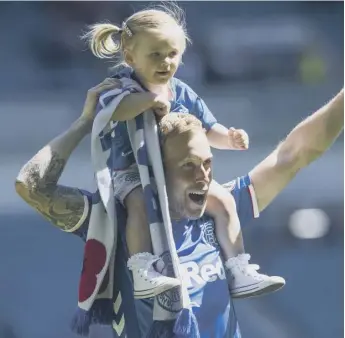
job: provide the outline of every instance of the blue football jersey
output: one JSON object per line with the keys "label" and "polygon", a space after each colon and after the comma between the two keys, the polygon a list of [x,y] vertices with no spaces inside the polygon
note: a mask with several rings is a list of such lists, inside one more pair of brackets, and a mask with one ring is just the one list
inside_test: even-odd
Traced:
{"label": "blue football jersey", "polygon": [[[219,247],[215,236],[213,219],[205,215],[197,220],[183,220],[173,223],[173,233],[185,283],[186,283],[195,314],[197,319],[201,338],[240,338],[241,336],[234,308],[229,291]],[[259,216],[254,188],[251,184],[250,177],[246,175],[224,185],[234,196],[240,221],[243,226],[251,220]],[[124,307],[123,311],[126,325],[127,335],[132,338],[145,338],[152,321],[152,301],[146,300],[144,301],[136,301],[135,307],[128,302],[124,302]],[[79,237],[86,238],[89,215],[75,232]],[[82,192],[88,196],[89,206],[89,214],[93,203],[100,203],[97,195],[90,196],[87,192]],[[128,272],[124,272],[122,277],[123,283],[128,285]],[[113,336],[118,337],[115,332]]]}
{"label": "blue football jersey", "polygon": [[201,338],[216,337],[233,337],[233,335],[227,335],[226,332],[233,327],[237,327],[235,315],[230,318],[230,312],[233,311],[233,306],[231,301],[223,263],[220,254],[220,249],[215,236],[213,219],[206,215],[197,220],[184,220],[177,222],[173,222],[173,232],[177,250],[180,261],[183,278],[186,284],[198,323]]}
{"label": "blue football jersey", "polygon": [[[193,306],[193,310],[196,316],[198,321],[201,338],[240,338],[240,333],[232,301],[230,295],[219,245],[216,238],[215,233],[214,220],[207,215],[205,215],[197,220],[182,220],[173,224],[173,232],[177,250],[179,256],[185,283],[186,283]],[[231,191],[236,201],[237,209],[241,224],[245,224],[250,220],[258,215],[254,190],[251,184],[249,176],[245,176],[237,179],[227,184],[227,188]]]}

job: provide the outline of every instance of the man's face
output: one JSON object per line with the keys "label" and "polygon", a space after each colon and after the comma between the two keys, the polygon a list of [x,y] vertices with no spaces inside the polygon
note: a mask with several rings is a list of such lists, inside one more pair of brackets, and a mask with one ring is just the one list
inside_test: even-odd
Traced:
{"label": "man's face", "polygon": [[211,170],[212,157],[211,150],[205,132],[199,129],[195,129],[174,135],[168,137],[163,147],[165,171],[166,176],[167,190],[171,215],[172,219],[188,218],[197,219],[201,217],[205,210],[207,197],[212,177],[212,168]]}

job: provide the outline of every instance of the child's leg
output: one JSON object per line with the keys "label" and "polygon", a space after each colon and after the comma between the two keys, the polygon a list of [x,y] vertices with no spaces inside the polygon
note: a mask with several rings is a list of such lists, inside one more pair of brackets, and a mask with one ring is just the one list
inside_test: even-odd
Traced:
{"label": "child's leg", "polygon": [[213,218],[215,222],[215,231],[218,242],[222,250],[223,255],[226,261],[231,258],[244,253],[244,247],[240,223],[236,209],[236,205],[233,196],[226,191],[223,187],[216,182],[212,181],[207,202],[206,210]]}
{"label": "child's leg", "polygon": [[249,264],[250,255],[245,254],[239,218],[237,213],[235,201],[232,195],[217,183],[213,181],[210,188],[209,196],[207,202],[207,212],[215,219],[215,230],[217,239],[221,247],[225,260],[225,265],[231,274],[228,280],[231,294],[233,298],[243,298],[256,296],[276,291],[285,285],[285,281],[282,277],[264,275],[257,272],[260,266]]}
{"label": "child's leg", "polygon": [[136,254],[145,252],[152,253],[152,249],[150,232],[148,224],[144,202],[144,198],[143,193],[141,187],[137,187],[131,191],[125,199],[124,203],[127,210],[126,237],[127,245],[130,257]]}
{"label": "child's leg", "polygon": [[[181,284],[178,279],[164,276],[155,269],[162,271],[163,261],[157,256],[153,255],[149,224],[147,218],[144,200],[144,195],[140,183],[140,179],[136,167],[131,167],[128,171],[117,173],[114,180],[114,190],[116,198],[125,205],[127,211],[126,234],[126,240],[129,253],[128,267],[132,272],[133,276],[134,298],[150,298],[158,295]],[[130,179],[126,179],[126,175],[130,175]]]}

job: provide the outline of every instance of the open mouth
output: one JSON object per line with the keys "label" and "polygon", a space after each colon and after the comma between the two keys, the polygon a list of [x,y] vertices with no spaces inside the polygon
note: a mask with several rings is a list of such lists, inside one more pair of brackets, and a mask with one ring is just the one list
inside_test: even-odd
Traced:
{"label": "open mouth", "polygon": [[205,201],[206,197],[206,193],[205,191],[201,191],[197,192],[196,191],[188,193],[188,197],[196,204],[199,205],[203,205]]}
{"label": "open mouth", "polygon": [[170,74],[170,72],[168,71],[158,71],[157,74],[161,76],[166,76]]}

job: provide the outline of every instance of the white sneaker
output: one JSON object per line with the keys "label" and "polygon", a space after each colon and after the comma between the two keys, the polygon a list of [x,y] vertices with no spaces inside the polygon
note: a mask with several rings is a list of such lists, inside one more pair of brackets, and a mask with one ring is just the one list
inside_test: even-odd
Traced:
{"label": "white sneaker", "polygon": [[146,252],[147,253],[140,253],[136,254],[129,258],[127,264],[128,268],[132,271],[133,276],[134,292],[134,298],[138,299],[149,298],[154,297],[166,291],[181,285],[179,279],[164,276],[156,271],[153,266],[154,263],[161,261],[159,257]]}
{"label": "white sneaker", "polygon": [[253,264],[249,264],[250,256],[249,254],[241,254],[237,256],[229,259],[225,263],[226,268],[230,270],[232,277],[229,283],[230,288],[230,292],[233,298],[245,298],[257,296],[277,291],[285,285],[285,281],[282,277],[274,276],[268,276],[257,272],[259,265]]}

